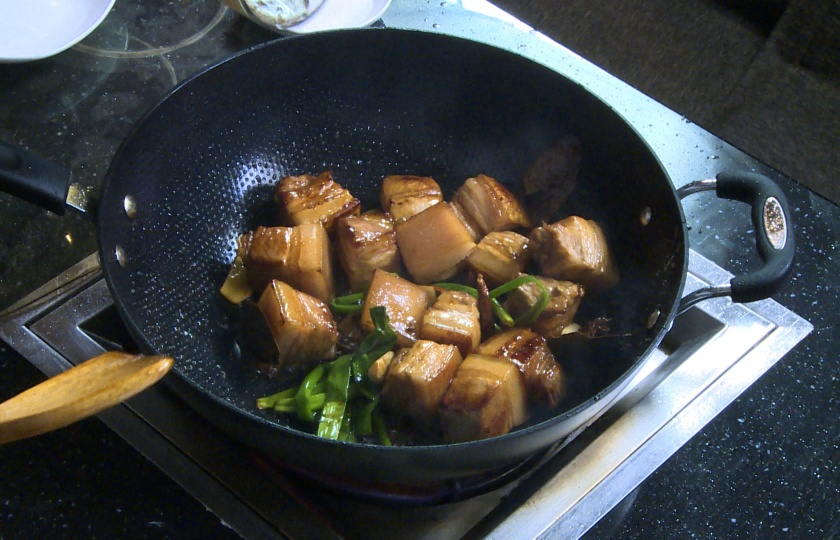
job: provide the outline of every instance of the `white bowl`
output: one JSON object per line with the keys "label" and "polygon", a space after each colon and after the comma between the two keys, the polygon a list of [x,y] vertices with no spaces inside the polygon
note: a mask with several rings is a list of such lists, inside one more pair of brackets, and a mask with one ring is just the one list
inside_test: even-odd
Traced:
{"label": "white bowl", "polygon": [[0,62],[23,62],[37,60],[49,57],[68,49],[91,33],[104,20],[116,0],[0,0]]}
{"label": "white bowl", "polygon": [[320,8],[306,19],[296,25],[280,29],[282,33],[297,34],[305,34],[320,31],[347,28],[356,28],[369,26],[378,20],[390,5],[392,0],[325,0]]}

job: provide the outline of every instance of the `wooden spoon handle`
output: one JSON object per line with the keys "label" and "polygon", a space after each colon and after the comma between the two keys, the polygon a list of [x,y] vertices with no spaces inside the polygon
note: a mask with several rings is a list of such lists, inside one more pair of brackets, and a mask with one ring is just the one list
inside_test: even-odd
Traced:
{"label": "wooden spoon handle", "polygon": [[107,352],[70,369],[35,386],[0,404],[0,444],[37,435],[63,427],[113,406],[135,395],[160,380],[173,366],[172,357],[136,355],[119,352]]}

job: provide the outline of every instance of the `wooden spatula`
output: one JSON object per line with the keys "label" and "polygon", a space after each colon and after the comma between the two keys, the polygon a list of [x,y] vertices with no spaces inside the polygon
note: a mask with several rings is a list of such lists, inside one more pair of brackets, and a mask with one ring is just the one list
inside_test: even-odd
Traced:
{"label": "wooden spatula", "polygon": [[160,380],[173,366],[172,357],[136,355],[119,352],[108,352],[85,362],[39,384],[0,404],[0,444],[38,435],[63,427],[113,406],[135,395]]}

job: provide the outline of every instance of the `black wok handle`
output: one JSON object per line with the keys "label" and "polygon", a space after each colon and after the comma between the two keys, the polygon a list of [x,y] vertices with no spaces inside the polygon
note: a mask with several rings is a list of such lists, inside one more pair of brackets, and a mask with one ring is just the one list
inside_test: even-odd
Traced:
{"label": "black wok handle", "polygon": [[719,296],[731,296],[734,302],[750,302],[766,298],[778,291],[791,275],[794,261],[795,245],[791,215],[786,197],[777,184],[765,176],[754,173],[721,173],[713,180],[703,180],[686,185],[677,192],[681,198],[693,193],[714,189],[718,197],[748,203],[752,208],[752,220],[755,228],[757,249],[764,263],[762,267],[748,274],[733,277],[728,286],[705,288],[686,295],[680,305],[680,312],[702,300]]}
{"label": "black wok handle", "polygon": [[69,170],[61,167],[21,147],[6,143],[0,142],[0,190],[42,207],[57,214],[64,214],[70,185],[71,174]]}

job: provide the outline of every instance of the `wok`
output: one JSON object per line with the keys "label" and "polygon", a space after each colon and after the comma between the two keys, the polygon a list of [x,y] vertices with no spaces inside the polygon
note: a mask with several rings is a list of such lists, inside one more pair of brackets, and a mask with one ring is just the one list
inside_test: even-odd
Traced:
{"label": "wok", "polygon": [[[750,175],[720,175],[717,194],[753,203],[759,250],[768,263],[753,275],[735,278],[730,286],[699,292],[681,303],[687,267],[687,235],[679,197],[661,164],[642,138],[615,111],[574,82],[530,60],[490,46],[444,35],[388,29],[363,29],[288,38],[259,46],[230,58],[188,80],[169,94],[135,126],[114,157],[104,182],[97,214],[101,265],[118,310],[143,352],[171,354],[176,364],[165,382],[217,427],[250,446],[318,476],[409,485],[459,478],[511,465],[539,452],[591,421],[617,396],[664,336],[676,314],[690,303],[709,296],[731,294],[737,302],[769,296],[790,275],[794,244],[783,194],[768,180]],[[389,447],[327,441],[297,429],[288,418],[256,410],[255,398],[278,391],[277,384],[256,371],[237,343],[238,315],[218,294],[240,233],[270,220],[273,185],[285,175],[329,171],[368,208],[376,205],[379,181],[387,174],[405,173],[434,176],[448,198],[466,178],[485,172],[517,190],[521,177],[535,159],[560,138],[570,134],[580,139],[582,154],[577,189],[556,215],[577,213],[601,223],[614,250],[621,273],[621,283],[609,293],[586,299],[584,317],[609,316],[613,337],[568,345],[554,351],[569,377],[570,394],[556,409],[536,414],[527,425],[501,437],[459,444]],[[764,231],[767,215],[770,229],[787,227],[787,242],[779,244]]]}

